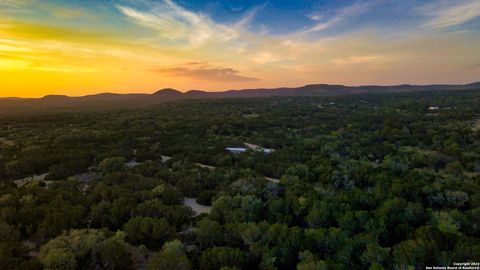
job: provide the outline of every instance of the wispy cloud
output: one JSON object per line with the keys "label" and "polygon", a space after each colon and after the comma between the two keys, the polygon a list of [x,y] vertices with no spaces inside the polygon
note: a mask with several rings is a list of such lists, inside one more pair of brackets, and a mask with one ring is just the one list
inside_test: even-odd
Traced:
{"label": "wispy cloud", "polygon": [[244,31],[248,30],[252,22],[255,18],[257,16],[258,12],[265,8],[266,4],[262,4],[254,7],[247,11],[244,16],[233,25],[233,27],[239,31]]}
{"label": "wispy cloud", "polygon": [[437,1],[431,4],[426,5],[417,10],[422,13],[429,18],[427,22],[422,26],[429,28],[437,29],[440,28],[444,28],[454,26],[462,24],[472,20],[480,16],[480,0],[461,0],[457,1]]}
{"label": "wispy cloud", "polygon": [[218,39],[227,41],[237,37],[237,32],[234,28],[215,23],[208,16],[189,11],[169,0],[164,0],[163,2],[155,4],[151,3],[151,9],[146,11],[142,11],[122,5],[118,5],[119,10],[124,14],[139,24],[152,28],[156,30],[159,38],[173,42],[175,46],[187,44],[193,46],[198,46],[203,44],[211,39]]}
{"label": "wispy cloud", "polygon": [[353,16],[357,16],[364,13],[369,10],[369,9],[373,4],[373,2],[356,2],[353,4],[345,7],[335,11],[333,16],[328,17],[324,12],[318,12],[308,15],[310,19],[317,22],[315,25],[301,32],[301,33],[306,34],[323,31],[332,27],[353,17]]}
{"label": "wispy cloud", "polygon": [[263,51],[255,54],[250,58],[252,62],[259,64],[264,64],[278,61],[280,58],[273,53],[268,51]]}
{"label": "wispy cloud", "polygon": [[29,0],[1,0],[0,3],[0,7],[15,7],[15,8],[24,6],[30,2]]}
{"label": "wispy cloud", "polygon": [[4,16],[8,15],[13,16],[29,14],[33,13],[33,11],[29,8],[37,3],[33,1],[35,0],[0,0],[0,16],[4,17]]}
{"label": "wispy cloud", "polygon": [[195,79],[211,81],[254,81],[258,80],[257,78],[240,75],[239,71],[232,68],[226,67],[220,67],[212,66],[207,63],[203,62],[190,62],[183,66],[172,67],[168,68],[152,69],[153,72],[161,73],[174,76],[187,77]]}
{"label": "wispy cloud", "polygon": [[[260,5],[246,11],[244,16],[231,25],[217,22],[210,18],[207,14],[197,13],[188,10],[180,6],[171,0],[164,0],[160,2],[146,1],[143,9],[131,7],[126,4],[117,6],[121,13],[134,22],[154,30],[157,36],[148,40],[155,42],[164,48],[169,46],[178,51],[200,53],[202,58],[208,57],[212,62],[220,62],[227,60],[226,65],[231,66],[232,59],[236,57],[243,60],[242,66],[250,64],[259,65],[268,65],[272,67],[272,62],[276,65],[293,61],[301,55],[315,52],[320,46],[321,41],[316,37],[316,33],[341,23],[346,22],[352,18],[366,12],[374,5],[375,1],[358,1],[348,6],[324,14],[319,12],[311,15],[311,19],[317,21],[317,24],[307,29],[300,29],[292,33],[270,35],[269,30],[264,27],[259,33],[254,31],[249,27],[257,14],[266,6]],[[306,53],[298,53],[303,50]]]}
{"label": "wispy cloud", "polygon": [[367,64],[376,63],[380,61],[381,57],[377,55],[358,55],[354,56],[350,56],[345,58],[336,58],[332,60],[333,63],[338,66],[344,66],[357,65],[361,64],[363,65]]}

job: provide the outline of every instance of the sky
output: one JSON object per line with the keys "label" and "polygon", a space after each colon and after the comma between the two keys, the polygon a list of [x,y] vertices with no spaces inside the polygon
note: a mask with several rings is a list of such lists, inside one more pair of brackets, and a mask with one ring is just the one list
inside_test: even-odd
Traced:
{"label": "sky", "polygon": [[213,91],[248,88],[292,86],[320,83],[355,85],[431,84],[436,83],[468,83],[480,80],[480,0],[292,0],[48,0],[0,0],[0,96],[39,97],[49,94],[63,94],[74,96],[104,92],[127,93],[150,93],[163,88],[173,88],[183,91],[194,89]]}

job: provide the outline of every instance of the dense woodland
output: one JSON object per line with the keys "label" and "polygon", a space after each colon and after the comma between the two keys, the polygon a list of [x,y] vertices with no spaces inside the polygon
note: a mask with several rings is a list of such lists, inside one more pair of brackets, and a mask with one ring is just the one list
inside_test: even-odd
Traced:
{"label": "dense woodland", "polygon": [[[451,265],[455,262],[480,261],[480,91],[445,91],[390,94],[365,94],[333,97],[284,97],[173,102],[144,108],[97,112],[37,113],[0,116],[0,269],[199,269],[203,270],[252,269],[297,269],[301,270],[332,269],[423,269],[427,266]],[[238,154],[225,151],[225,147],[242,146],[245,142],[275,149],[271,154],[253,150]],[[211,206],[210,212],[199,215],[183,203],[185,197],[194,198],[202,205]]]}

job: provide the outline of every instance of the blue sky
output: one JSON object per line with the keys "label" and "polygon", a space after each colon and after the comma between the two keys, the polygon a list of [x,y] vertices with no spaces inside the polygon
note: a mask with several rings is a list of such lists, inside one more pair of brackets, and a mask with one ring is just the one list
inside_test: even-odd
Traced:
{"label": "blue sky", "polygon": [[[350,30],[352,31],[367,27],[378,27],[393,30],[406,30],[412,27],[419,27],[426,21],[435,19],[434,11],[437,7],[438,11],[443,8],[455,6],[455,1],[421,0],[377,0],[363,1],[341,0],[332,1],[308,0],[277,0],[265,1],[247,0],[243,1],[238,0],[194,1],[182,0],[175,3],[193,11],[206,14],[214,20],[220,23],[232,23],[245,17],[251,12],[255,12],[250,25],[251,29],[261,30],[263,26],[272,33],[283,34],[296,31],[315,26],[319,21],[327,21],[332,19],[344,10],[353,7],[358,7],[357,11],[347,14],[348,18],[331,29],[332,34],[344,32]],[[450,30],[464,26],[473,29],[480,29],[480,21],[475,13],[469,17],[466,13],[464,17],[452,21]],[[474,0],[464,1],[464,3],[477,2]],[[431,13],[426,11],[432,9]],[[162,2],[161,0],[155,2]]]}

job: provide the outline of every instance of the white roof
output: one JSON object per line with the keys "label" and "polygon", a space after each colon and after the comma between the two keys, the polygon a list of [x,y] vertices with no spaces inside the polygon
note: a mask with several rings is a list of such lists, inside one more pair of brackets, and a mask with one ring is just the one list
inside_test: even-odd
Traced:
{"label": "white roof", "polygon": [[228,147],[224,149],[227,149],[225,150],[232,151],[246,151],[246,148],[234,147]]}

